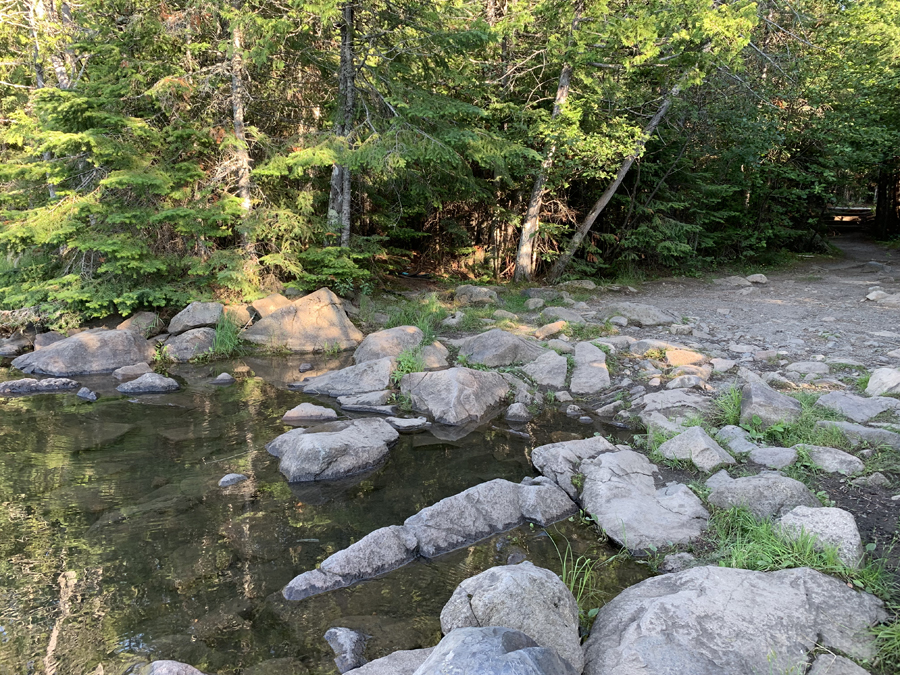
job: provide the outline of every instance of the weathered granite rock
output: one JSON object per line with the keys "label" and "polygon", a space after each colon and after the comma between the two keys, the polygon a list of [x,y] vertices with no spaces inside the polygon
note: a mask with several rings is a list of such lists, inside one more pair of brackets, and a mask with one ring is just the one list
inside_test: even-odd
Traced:
{"label": "weathered granite rock", "polygon": [[643,406],[642,413],[651,413],[656,412],[667,418],[673,418],[686,415],[696,415],[707,411],[711,408],[710,398],[694,393],[678,389],[651,393],[643,396],[639,404]]}
{"label": "weathered granite rock", "polygon": [[568,324],[566,321],[559,320],[540,326],[534,333],[535,338],[542,341],[559,334],[565,329]]}
{"label": "weathered granite rock", "polygon": [[598,315],[605,317],[620,316],[627,318],[629,322],[642,327],[664,325],[669,325],[676,321],[676,317],[670,313],[648,304],[624,302],[607,305],[599,310]]}
{"label": "weathered granite rock", "polygon": [[746,280],[754,284],[764,285],[768,283],[767,277],[764,274],[758,273],[757,274],[753,274],[746,277]]}
{"label": "weathered granite rock", "polygon": [[360,473],[377,465],[387,456],[390,447],[399,437],[396,430],[380,418],[364,418],[347,421],[326,423],[310,429],[295,429],[279,436],[265,446],[269,453],[280,458],[279,469],[290,482],[322,480],[333,480]]}
{"label": "weathered granite rock", "polygon": [[828,653],[818,655],[813,663],[807,675],[870,675],[869,671],[862,668],[852,661],[844,657]]}
{"label": "weathered granite rock", "polygon": [[434,650],[434,648],[426,648],[426,649],[406,650],[397,651],[382,658],[374,660],[356,669],[348,671],[346,675],[414,675],[414,673]]}
{"label": "weathered granite rock", "polygon": [[238,484],[249,479],[246,475],[238,473],[228,473],[219,480],[218,485],[220,487],[227,487]]}
{"label": "weathered granite rock", "polygon": [[533,417],[527,407],[524,403],[514,403],[508,407],[503,418],[509,422],[518,423],[524,423],[530,421]]}
{"label": "weathered granite rock", "polygon": [[802,408],[799,401],[777,392],[770,387],[760,382],[750,382],[742,388],[741,424],[752,424],[755,418],[759,418],[763,427],[767,428],[781,421],[792,422],[799,418]]}
{"label": "weathered granite rock", "polygon": [[88,388],[86,387],[82,387],[76,392],[76,396],[84,400],[91,402],[95,402],[98,398],[97,394]]}
{"label": "weathered granite rock", "polygon": [[449,351],[439,340],[434,342],[421,348],[420,355],[425,370],[434,370],[448,367],[449,363]]}
{"label": "weathered granite rock", "polygon": [[130,330],[135,332],[146,338],[152,337],[161,333],[166,326],[155,312],[137,312],[124,321],[117,325],[116,330]]}
{"label": "weathered granite rock", "polygon": [[733,457],[709,436],[702,427],[694,426],[661,444],[658,449],[661,455],[669,459],[689,460],[700,470],[710,472],[722,466],[731,465],[736,463]]}
{"label": "weathered granite rock", "polygon": [[492,289],[469,285],[461,285],[455,289],[455,297],[458,302],[463,305],[474,305],[483,306],[500,303],[496,292]]}
{"label": "weathered granite rock", "polygon": [[795,447],[806,451],[812,463],[819,468],[829,473],[839,473],[845,475],[850,475],[862,472],[865,467],[864,462],[855,456],[838,449],[827,447],[801,444]]}
{"label": "weathered granite rock", "polygon": [[343,302],[330,290],[323,288],[273,312],[242,333],[243,340],[272,347],[284,347],[296,352],[319,352],[334,348],[345,350],[355,348],[363,339],[363,335],[352,323],[344,310]]}
{"label": "weathered granite rock", "polygon": [[834,429],[847,438],[854,447],[867,444],[873,447],[884,445],[900,450],[900,434],[884,429],[876,428],[845,422],[821,420],[815,424],[815,429]]}
{"label": "weathered granite rock", "polygon": [[353,356],[354,363],[358,364],[387,357],[395,357],[404,351],[414,349],[420,345],[424,336],[421,330],[414,326],[400,326],[368,334],[356,349]]}
{"label": "weathered granite rock", "polygon": [[163,350],[167,357],[177,362],[183,363],[212,350],[215,342],[215,329],[206,327],[188,330],[168,339],[165,343]]}
{"label": "weathered granite rock", "polygon": [[360,632],[344,627],[334,627],[325,632],[324,638],[336,655],[334,661],[340,673],[345,673],[363,665],[367,662],[363,655],[367,637]]}
{"label": "weathered granite rock", "polygon": [[727,425],[718,431],[716,435],[717,440],[727,446],[731,453],[739,455],[746,454],[759,448],[750,439],[749,433],[741,427],[734,425]]}
{"label": "weathered granite rock", "polygon": [[900,400],[881,396],[876,396],[869,398],[854,395],[847,392],[833,391],[822,396],[816,401],[817,405],[839,412],[853,421],[862,424],[867,422],[874,417],[888,410],[900,410]]}
{"label": "weathered granite rock", "polygon": [[500,329],[493,329],[483,333],[461,340],[458,344],[460,356],[465,356],[469,362],[485,365],[491,367],[505,366],[520,363],[530,363],[548,351],[537,342],[521,337]]}
{"label": "weathered granite rock", "polygon": [[191,666],[183,663],[169,660],[157,660],[141,668],[137,671],[137,675],[204,675],[202,672]]}
{"label": "weathered granite rock", "polygon": [[900,394],[900,368],[878,368],[871,373],[869,381],[866,388],[866,394],[870,396],[881,396],[885,394]]}
{"label": "weathered granite rock", "polygon": [[579,613],[578,606],[569,588],[552,571],[524,562],[519,564],[495,567],[461,582],[440,613],[442,631],[447,634],[460,627],[501,626],[521,631],[542,647],[552,648],[572,665],[577,673],[582,671],[584,659],[579,636]]}
{"label": "weathered granite rock", "polygon": [[112,372],[112,376],[119,381],[123,381],[133,379],[145,374],[152,372],[152,369],[148,363],[138,363],[133,365],[120,367]]}
{"label": "weathered granite rock", "polygon": [[411,373],[404,376],[400,384],[401,394],[410,396],[414,410],[430,415],[437,423],[449,425],[461,425],[482,420],[504,400],[509,390],[509,385],[500,374],[457,367],[446,370],[426,373]]}
{"label": "weathered granite rock", "polygon": [[68,376],[80,374],[93,374],[110,372],[120,367],[148,361],[153,358],[153,348],[146,339],[130,331],[106,330],[99,329],[81,332],[37,351],[22,355],[12,361],[12,365],[23,372],[59,376]]}
{"label": "weathered granite rock", "polygon": [[396,406],[390,405],[389,402],[393,396],[393,392],[389,390],[384,390],[355,395],[338,396],[337,399],[342,409],[353,412],[372,412],[382,414],[393,414],[396,410]]}
{"label": "weathered granite rock", "polygon": [[539,446],[532,451],[531,458],[536,469],[543,475],[551,480],[560,487],[573,499],[578,499],[582,482],[577,480],[579,487],[575,486],[572,481],[573,477],[579,472],[579,468],[582,462],[595,457],[602,453],[617,451],[617,447],[601,436],[595,436],[590,438],[566,441]]}
{"label": "weathered granite rock", "polygon": [[48,378],[41,380],[29,378],[0,382],[0,396],[23,395],[29,395],[51,393],[56,393],[74,390],[80,387],[79,383],[73,380],[65,378]]}
{"label": "weathered granite rock", "polygon": [[472,627],[456,629],[446,636],[417,670],[414,675],[454,675],[458,674],[497,675],[578,675],[577,671],[553,649],[541,647],[524,633],[504,627]]}
{"label": "weathered granite rock", "polygon": [[544,308],[539,316],[545,323],[551,323],[561,321],[574,324],[583,324],[587,322],[582,315],[575,311],[564,307],[553,306]]}
{"label": "weathered granite rock", "polygon": [[282,418],[282,423],[289,425],[293,424],[302,425],[308,423],[323,422],[337,419],[337,413],[333,409],[308,403],[302,403],[286,412]]}
{"label": "weathered granite rock", "polygon": [[211,381],[211,384],[222,386],[227,386],[235,383],[236,381],[234,377],[230,374],[226,372],[221,373]]}
{"label": "weathered granite rock", "polygon": [[34,336],[33,346],[35,351],[45,348],[57,342],[64,340],[67,336],[54,331],[48,331],[50,332],[39,333]]}
{"label": "weathered granite rock", "polygon": [[33,346],[32,339],[20,332],[17,332],[9,337],[0,339],[0,358],[10,358],[21,354]]}
{"label": "weathered granite rock", "polygon": [[803,532],[815,536],[819,542],[837,548],[841,562],[851,568],[858,568],[864,555],[861,539],[854,516],[849,512],[838,508],[824,507],[814,508],[798,506],[782,516],[780,522],[784,534],[790,538],[796,538]]}
{"label": "weathered granite rock", "polygon": [[292,301],[279,293],[273,293],[264,298],[256,300],[251,303],[251,307],[256,311],[260,318],[264,318],[278,310],[291,304]]}
{"label": "weathered granite rock", "polygon": [[176,335],[192,329],[215,326],[223,313],[224,307],[221,303],[213,302],[193,302],[171,319],[168,328],[168,333]]}
{"label": "weathered granite rock", "polygon": [[712,478],[718,478],[715,483],[706,482],[713,489],[707,499],[709,503],[720,508],[744,507],[760,519],[786,513],[797,506],[820,507],[821,503],[803,483],[774,472],[765,471],[757,475],[732,479],[717,474]]}
{"label": "weathered granite rock", "polygon": [[563,356],[552,351],[548,351],[529,364],[523,367],[522,371],[530,377],[537,385],[558,388],[565,386],[568,369],[568,360]]}
{"label": "weathered granite rock", "polygon": [[142,375],[136,379],[121,384],[116,387],[118,392],[129,394],[165,393],[178,390],[180,387],[177,381],[159,374],[150,372]]}
{"label": "weathered granite rock", "polygon": [[406,520],[403,526],[392,526],[376,530],[357,542],[327,558],[319,567],[297,576],[282,591],[287,600],[298,600],[338,588],[342,588],[397,568],[413,560],[419,555],[429,558],[467,546],[488,536],[509,530],[529,522],[544,527],[576,513],[578,508],[558,487],[545,478],[526,479],[519,485],[499,478],[475,486],[423,509]]}
{"label": "weathered granite rock", "polygon": [[236,324],[241,327],[247,327],[251,322],[253,318],[247,306],[243,305],[226,305],[224,308],[224,313]]}
{"label": "weathered granite rock", "polygon": [[588,342],[580,342],[575,346],[574,359],[575,363],[570,384],[570,391],[575,394],[594,394],[604,390],[610,386],[610,378],[608,368],[606,364],[606,356],[603,350]]}
{"label": "weathered granite rock", "polygon": [[763,447],[752,450],[749,454],[749,459],[753,462],[762,466],[775,470],[784,468],[793,464],[797,461],[798,453],[794,448],[776,447]]}
{"label": "weathered granite rock", "polygon": [[386,417],[385,421],[398,431],[407,432],[412,432],[421,430],[430,427],[430,422],[424,417],[406,418],[390,417]]}
{"label": "weathered granite rock", "polygon": [[809,361],[805,362],[797,362],[789,364],[785,369],[786,371],[801,374],[807,374],[822,375],[830,373],[830,368],[827,363],[816,361]]}
{"label": "weathered granite rock", "polygon": [[367,361],[357,365],[330,372],[304,381],[302,388],[305,393],[323,394],[335,397],[351,396],[373,392],[380,392],[386,390],[390,385],[391,375],[396,367],[395,359],[387,357],[377,360]]}
{"label": "weathered granite rock", "polygon": [[769,573],[719,567],[697,567],[677,573],[653,577],[630,587],[601,608],[585,646],[586,675],[667,675],[671,674],[710,675],[746,675],[750,673],[805,672],[810,652],[817,646],[844,652],[855,658],[870,659],[876,652],[869,628],[886,617],[882,602],[873,596],[850,589],[843,582],[807,568],[789,569]]}

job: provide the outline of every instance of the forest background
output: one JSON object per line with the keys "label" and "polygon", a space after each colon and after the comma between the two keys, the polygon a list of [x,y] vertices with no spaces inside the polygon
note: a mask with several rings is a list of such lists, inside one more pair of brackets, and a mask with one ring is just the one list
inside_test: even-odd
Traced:
{"label": "forest background", "polygon": [[33,307],[59,322],[184,304],[192,299],[250,300],[287,285],[304,290],[327,286],[342,294],[373,291],[384,273],[431,274],[496,281],[620,276],[648,269],[695,275],[715,265],[766,262],[784,252],[823,248],[823,215],[830,204],[870,203],[878,191],[877,234],[885,239],[900,234],[900,0],[360,0],[350,3],[327,0],[0,0],[0,310]]}

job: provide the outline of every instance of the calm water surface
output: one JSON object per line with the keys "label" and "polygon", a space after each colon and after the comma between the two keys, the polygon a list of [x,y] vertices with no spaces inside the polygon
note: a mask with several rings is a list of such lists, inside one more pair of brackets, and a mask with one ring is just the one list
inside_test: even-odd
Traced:
{"label": "calm water surface", "polygon": [[[286,383],[298,379],[297,357],[272,358],[179,367],[170,372],[184,387],[178,393],[130,398],[116,394],[111,376],[77,378],[102,395],[98,403],[87,403],[70,394],[0,400],[0,674],[120,675],[148,656],[186,661],[208,673],[255,675],[336,674],[323,634],[330,626],[349,626],[371,635],[366,654],[372,659],[398,649],[432,646],[440,639],[439,612],[458,582],[518,554],[558,572],[561,564],[554,543],[604,558],[613,554],[588,526],[576,520],[549,529],[520,528],[432,561],[414,563],[378,579],[296,603],[284,602],[279,591],[292,577],[377,528],[398,523],[425,506],[486,480],[502,477],[516,482],[535,474],[527,455],[536,444],[591,435],[596,430],[554,415],[531,424],[532,441],[516,438],[499,422],[488,424],[459,441],[440,440],[430,433],[402,436],[382,468],[339,484],[288,485],[263,445],[285,430],[279,420],[286,410],[306,400],[335,406],[335,402],[286,391]],[[644,567],[618,561],[600,571],[597,605],[646,575]],[[217,488],[217,481],[228,472],[244,472],[251,480],[230,489]],[[238,384],[222,389],[208,384],[210,378],[224,371],[236,373]],[[0,368],[0,380],[21,376]],[[323,360],[319,368],[340,366]]]}

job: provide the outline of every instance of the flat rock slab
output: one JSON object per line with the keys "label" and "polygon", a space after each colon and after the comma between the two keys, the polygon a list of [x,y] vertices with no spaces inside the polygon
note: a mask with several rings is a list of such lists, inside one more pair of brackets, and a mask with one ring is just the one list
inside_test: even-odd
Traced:
{"label": "flat rock slab", "polygon": [[295,352],[320,352],[332,349],[345,350],[355,348],[363,339],[363,334],[352,323],[345,312],[342,300],[329,290],[323,288],[273,312],[243,332],[241,337],[246,341],[271,347],[283,347]]}
{"label": "flat rock slab", "polygon": [[718,472],[706,484],[713,490],[707,498],[710,504],[723,509],[738,507],[745,507],[758,518],[763,518],[783,515],[797,506],[821,507],[821,503],[803,483],[774,472],[762,472],[754,476],[732,479],[722,472]]}
{"label": "flat rock slab", "polygon": [[900,394],[900,368],[878,368],[871,373],[869,381],[866,388],[866,393],[870,396],[880,396],[886,394]]}
{"label": "flat rock slab", "polygon": [[215,326],[224,313],[224,307],[221,303],[213,302],[193,302],[171,319],[168,328],[168,333],[176,335],[192,329]]}
{"label": "flat rock slab", "polygon": [[515,528],[529,522],[544,527],[577,513],[577,507],[562,490],[546,478],[526,479],[519,485],[502,479],[491,480],[444,499],[408,518],[402,526],[391,526],[375,530],[347,548],[337,552],[321,563],[320,567],[298,575],[282,591],[287,600],[299,600],[327,591],[348,586],[398,568],[419,557],[431,558],[469,545],[489,536]]}
{"label": "flat rock slab", "polygon": [[333,409],[316,405],[306,402],[298,405],[285,413],[282,418],[282,423],[289,425],[294,424],[301,424],[337,420],[337,413]]}
{"label": "flat rock slab", "polygon": [[543,475],[551,480],[560,487],[573,499],[578,499],[580,494],[580,487],[576,487],[572,481],[573,476],[577,473],[582,462],[596,457],[603,453],[619,451],[617,447],[601,436],[595,436],[590,438],[566,441],[539,446],[532,451],[531,457],[533,465]]}
{"label": "flat rock slab", "polygon": [[797,450],[793,448],[777,447],[763,447],[752,450],[748,455],[750,460],[755,463],[770,469],[781,469],[792,465],[797,461],[798,455]]}
{"label": "flat rock slab", "polygon": [[833,654],[821,654],[816,658],[807,674],[808,675],[870,675],[869,671],[862,668],[852,661],[844,657]]}
{"label": "flat rock slab", "polygon": [[112,376],[117,380],[122,381],[136,378],[144,374],[152,372],[152,369],[148,363],[139,363],[128,366],[124,366],[113,371]]}
{"label": "flat rock slab", "polygon": [[279,436],[265,446],[269,453],[281,459],[279,469],[290,482],[325,480],[334,480],[363,472],[379,464],[388,454],[389,448],[399,437],[396,430],[380,418],[365,418],[341,422],[330,422],[308,429],[295,429]]}
{"label": "flat rock slab", "polygon": [[412,326],[400,326],[368,334],[356,349],[353,355],[354,363],[358,364],[387,357],[396,357],[403,352],[417,348],[422,342],[424,335],[419,328]]}
{"label": "flat rock slab", "polygon": [[608,305],[599,310],[598,315],[604,317],[622,316],[631,323],[643,327],[665,325],[670,325],[677,320],[675,316],[668,312],[647,304],[627,302],[621,302]]}
{"label": "flat rock slab", "polygon": [[630,587],[601,608],[585,646],[586,664],[585,675],[669,675],[674,673],[696,675],[746,675],[750,673],[805,673],[811,653],[819,645],[861,659],[871,659],[876,650],[869,629],[886,617],[882,602],[872,595],[852,590],[843,582],[805,567],[768,573],[720,567],[696,567],[681,572],[654,577]]}
{"label": "flat rock slab", "polygon": [[426,373],[411,373],[404,376],[400,383],[401,394],[411,397],[413,409],[431,416],[437,423],[453,426],[457,426],[480,421],[499,408],[500,403],[504,401],[511,387],[501,374],[458,367],[446,370]]}
{"label": "flat rock slab", "polygon": [[273,293],[263,298],[253,301],[250,305],[256,312],[260,318],[264,318],[278,310],[291,304],[292,301],[279,293]]}
{"label": "flat rock slab", "polygon": [[706,527],[709,515],[699,499],[688,487],[682,484],[675,484],[656,489],[654,476],[658,469],[642,455],[629,449],[616,452],[603,453],[582,462],[578,468],[582,476],[581,502],[583,507],[614,541],[631,550],[644,550],[674,544],[687,543],[699,537]]}
{"label": "flat rock slab", "polygon": [[135,379],[121,384],[116,387],[117,391],[127,394],[165,393],[178,390],[180,386],[176,380],[164,376],[157,373],[147,373]]}
{"label": "flat rock slab", "polygon": [[708,411],[711,406],[710,398],[699,394],[682,390],[671,390],[646,394],[640,401],[645,413],[657,412],[667,418],[671,418],[683,415],[692,415]]}
{"label": "flat rock slab", "polygon": [[857,525],[853,514],[842,509],[828,507],[814,508],[798,506],[783,516],[780,521],[784,534],[791,539],[796,539],[803,533],[815,536],[820,544],[817,548],[821,548],[821,544],[829,545],[837,549],[842,563],[851,568],[859,568],[864,555],[864,551]]}
{"label": "flat rock slab", "polygon": [[785,370],[788,372],[792,372],[802,374],[814,374],[821,375],[830,373],[830,366],[824,362],[812,361],[810,362],[797,362],[789,364]]}
{"label": "flat rock slab", "polygon": [[829,473],[839,473],[845,475],[852,475],[862,472],[865,467],[864,462],[857,457],[841,450],[828,447],[801,444],[795,447],[806,451],[812,463],[819,468]]}
{"label": "flat rock slab", "polygon": [[742,424],[753,424],[757,417],[765,429],[779,422],[792,422],[798,419],[802,411],[802,407],[799,401],[778,392],[762,382],[748,382],[742,389],[741,415],[740,420]]}
{"label": "flat rock slab", "polygon": [[382,392],[390,386],[391,376],[396,367],[396,361],[392,358],[384,358],[363,363],[327,373],[305,380],[302,384],[302,388],[305,393],[318,394],[323,394],[334,397],[341,397],[378,392]]}
{"label": "flat rock slab", "polygon": [[430,426],[430,423],[427,418],[423,417],[408,418],[388,417],[384,420],[398,431],[412,432],[422,430]]}
{"label": "flat rock slab", "polygon": [[815,429],[834,429],[840,432],[855,447],[863,445],[874,447],[885,445],[900,450],[900,434],[883,429],[875,428],[846,422],[819,420],[815,425]]}
{"label": "flat rock slab", "polygon": [[215,329],[207,327],[189,329],[178,335],[169,338],[165,343],[163,349],[166,356],[175,362],[184,363],[194,358],[212,351],[215,341]]}
{"label": "flat rock slab", "polygon": [[563,307],[553,307],[547,307],[543,309],[540,315],[541,320],[550,324],[554,324],[558,322],[570,323],[578,325],[587,323],[583,316],[574,310]]}
{"label": "flat rock slab", "polygon": [[522,632],[504,627],[471,627],[454,630],[442,640],[421,666],[415,671],[415,675],[568,675],[579,675],[577,671],[552,648],[541,647],[533,640]]}
{"label": "flat rock slab", "polygon": [[80,388],[80,384],[73,380],[65,378],[48,378],[40,380],[29,378],[0,382],[0,396],[29,395],[52,393],[56,393],[75,390]]}
{"label": "flat rock slab", "polygon": [[40,350],[23,355],[13,360],[12,366],[27,374],[42,374],[60,377],[67,377],[73,375],[107,373],[121,367],[152,360],[154,351],[152,345],[140,335],[129,331],[107,330],[98,329],[85,331],[54,343]]}
{"label": "flat rock slab", "polygon": [[529,364],[522,368],[523,372],[529,376],[537,385],[555,388],[564,387],[568,371],[568,360],[563,356],[552,351],[548,351]]}
{"label": "flat rock slab", "polygon": [[460,305],[469,305],[482,306],[499,304],[499,298],[495,290],[487,288],[469,285],[461,285],[455,289],[455,298]]}
{"label": "flat rock slab", "polygon": [[658,450],[662,456],[671,459],[685,460],[690,461],[699,469],[706,472],[711,472],[720,467],[735,464],[735,459],[708,435],[702,427],[697,426],[689,428],[685,431],[660,445]]}
{"label": "flat rock slab", "polygon": [[879,396],[869,398],[839,391],[835,391],[822,395],[815,404],[838,412],[857,423],[864,424],[874,417],[888,410],[900,411],[900,400]]}
{"label": "flat rock slab", "polygon": [[379,659],[374,660],[356,669],[349,671],[344,675],[413,675],[416,671],[434,650],[434,648],[411,650],[400,650]]}
{"label": "flat rock slab", "polygon": [[498,566],[462,581],[442,610],[440,617],[442,631],[445,635],[458,628],[488,626],[502,626],[523,632],[542,647],[553,648],[580,673],[583,668],[584,660],[579,633],[579,609],[571,591],[555,573],[526,561],[517,565]]}
{"label": "flat rock slab", "polygon": [[500,329],[493,329],[483,333],[458,341],[459,355],[465,357],[469,362],[492,367],[505,366],[532,362],[548,351],[536,341],[524,338]]}
{"label": "flat rock slab", "polygon": [[588,342],[580,342],[575,345],[574,358],[575,363],[569,389],[574,394],[594,394],[607,389],[610,385],[610,377],[608,368],[606,364],[606,354],[602,349]]}

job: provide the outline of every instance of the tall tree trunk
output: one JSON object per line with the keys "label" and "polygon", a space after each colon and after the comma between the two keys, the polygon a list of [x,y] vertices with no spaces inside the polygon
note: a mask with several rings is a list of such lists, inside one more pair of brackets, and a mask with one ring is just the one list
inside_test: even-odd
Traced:
{"label": "tall tree trunk", "polygon": [[[537,236],[544,189],[549,172],[552,168],[557,146],[553,141],[535,179],[522,227],[517,255],[514,277],[515,281],[531,280],[534,272],[534,240]],[[568,97],[572,72],[572,65],[566,62],[561,70],[551,120],[557,118]],[[583,9],[583,2],[579,2],[576,6],[570,32],[569,41],[571,45],[572,36],[577,28]]]}
{"label": "tall tree trunk", "polygon": [[[339,79],[339,99],[338,112],[334,130],[336,136],[344,139],[347,152],[352,148],[352,137],[356,90],[355,85],[355,57],[353,49],[354,17],[354,6],[348,2],[343,5],[340,30],[341,36]],[[334,236],[339,235],[341,247],[347,248],[350,242],[351,220],[351,168],[346,164],[333,164],[328,209],[328,231]]]}
{"label": "tall tree trunk", "polygon": [[646,142],[653,133],[671,106],[673,100],[680,92],[682,84],[678,83],[668,94],[654,116],[644,128],[631,154],[625,159],[613,181],[596,202],[587,216],[577,229],[564,252],[557,261],[548,276],[548,280],[552,282],[558,280],[562,275],[596,220],[605,208],[630,170],[634,162],[642,153]]}
{"label": "tall tree trunk", "polygon": [[[233,124],[237,145],[235,153],[238,167],[238,195],[241,201],[242,228],[240,234],[241,245],[247,262],[255,262],[256,258],[255,244],[246,229],[248,219],[252,211],[251,194],[251,162],[245,129],[245,112],[244,107],[245,91],[243,79],[243,40],[242,29],[235,18],[232,27],[231,84]],[[241,0],[236,0],[232,5],[238,13],[241,8]]]}

